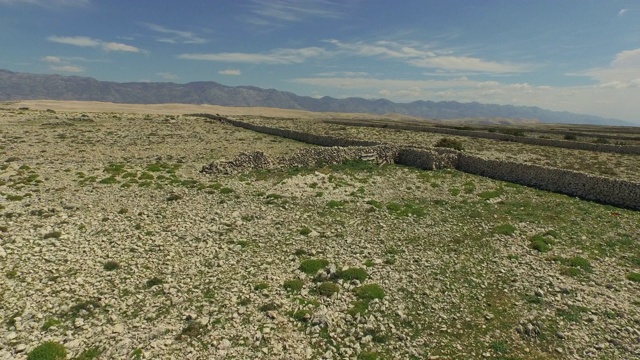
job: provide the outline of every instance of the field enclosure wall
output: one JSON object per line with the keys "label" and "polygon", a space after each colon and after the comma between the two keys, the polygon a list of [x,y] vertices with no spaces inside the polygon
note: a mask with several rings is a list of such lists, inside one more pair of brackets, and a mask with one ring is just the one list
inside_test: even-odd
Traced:
{"label": "field enclosure wall", "polygon": [[580,150],[626,154],[633,154],[640,155],[640,146],[626,146],[606,144],[600,144],[563,140],[546,139],[511,135],[496,133],[445,128],[421,126],[416,126],[400,124],[384,124],[350,121],[326,120],[327,123],[351,126],[372,127],[414,131],[428,132],[451,135],[472,137],[514,142],[533,145],[548,146]]}
{"label": "field enclosure wall", "polygon": [[[449,149],[400,148],[391,144],[345,139],[329,136],[309,134],[301,132],[255,125],[232,119],[216,119],[232,125],[259,132],[325,147],[343,147],[332,149],[306,149],[294,155],[280,158],[276,163],[259,155],[253,157],[239,158],[234,166],[243,167],[245,163],[256,162],[259,168],[285,166],[309,166],[333,163],[357,158],[371,160],[379,163],[392,162],[404,165],[430,170],[446,168],[455,168],[459,171],[573,196],[616,206],[640,210],[640,183],[587,174],[574,171],[509,161],[488,159]],[[211,173],[226,171],[213,169],[218,165],[210,164],[211,171],[202,170]],[[354,147],[351,151],[344,147]]]}

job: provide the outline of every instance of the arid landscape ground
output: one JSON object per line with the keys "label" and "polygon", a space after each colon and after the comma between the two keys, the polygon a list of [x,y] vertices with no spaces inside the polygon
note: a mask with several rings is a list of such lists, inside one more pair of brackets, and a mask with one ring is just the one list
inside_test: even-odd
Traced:
{"label": "arid landscape ground", "polygon": [[[199,169],[213,161],[230,160],[241,152],[262,151],[270,156],[289,154],[310,145],[246,130],[184,113],[217,113],[271,126],[407,145],[431,146],[444,136],[439,134],[325,124],[325,118],[361,118],[365,115],[320,114],[269,109],[171,105],[35,102],[0,104],[0,359],[37,359],[38,352],[63,352],[71,359],[640,359],[640,213],[451,170],[426,171],[397,165],[376,166],[363,161],[321,167],[254,171],[226,176],[203,175]],[[468,152],[636,181],[640,178],[639,156],[563,149],[455,136]]]}

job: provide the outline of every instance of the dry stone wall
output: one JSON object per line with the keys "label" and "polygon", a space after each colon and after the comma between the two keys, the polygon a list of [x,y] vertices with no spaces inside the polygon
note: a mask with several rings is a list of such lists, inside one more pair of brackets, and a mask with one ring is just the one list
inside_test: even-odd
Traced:
{"label": "dry stone wall", "polygon": [[262,152],[242,153],[232,160],[228,161],[221,161],[212,163],[202,168],[201,172],[211,174],[232,174],[245,172],[252,169],[270,169],[300,167],[318,167],[326,165],[343,163],[352,160],[363,160],[370,161],[379,165],[394,163],[398,155],[398,148],[393,146],[374,146],[370,147],[330,147],[301,149],[293,154],[272,159]]}
{"label": "dry stone wall", "polygon": [[362,123],[334,120],[329,120],[325,122],[336,124],[352,126],[373,127],[426,132],[472,137],[515,142],[533,145],[548,146],[572,149],[625,154],[633,154],[640,155],[640,146],[624,146],[608,144],[598,144],[573,141],[546,139],[518,136],[496,133],[431,127],[394,124],[380,124]]}
{"label": "dry stone wall", "polygon": [[275,160],[270,159],[263,153],[242,154],[232,161],[210,164],[201,170],[206,173],[232,173],[253,168],[272,168],[298,166],[317,166],[323,164],[334,164],[353,159],[361,159],[373,161],[377,163],[396,163],[430,170],[446,168],[453,168],[465,172],[504,181],[516,183],[544,190],[561,193],[616,206],[640,210],[640,183],[587,174],[574,171],[508,161],[487,159],[449,149],[398,148],[392,145],[311,134],[301,132],[255,125],[232,119],[223,119],[224,122],[247,129],[329,148],[315,148],[305,149],[290,156],[284,156]]}

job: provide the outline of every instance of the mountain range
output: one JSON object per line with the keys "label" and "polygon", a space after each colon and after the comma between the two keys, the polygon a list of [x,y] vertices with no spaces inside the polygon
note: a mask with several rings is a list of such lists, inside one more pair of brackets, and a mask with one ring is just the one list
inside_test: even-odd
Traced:
{"label": "mountain range", "polygon": [[205,104],[240,107],[266,107],[303,110],[318,112],[333,112],[387,114],[394,113],[433,119],[485,118],[532,119],[548,123],[595,124],[610,125],[633,125],[632,123],[615,119],[608,119],[596,116],[546,110],[538,107],[472,103],[462,103],[454,101],[416,101],[408,103],[398,103],[385,99],[373,100],[355,97],[340,99],[329,97],[316,98],[305,96],[300,96],[290,92],[247,86],[227,86],[212,81],[181,84],[174,83],[128,82],[124,83],[101,81],[88,77],[22,73],[0,69],[0,101],[33,100],[58,100],[97,101],[136,104],[157,104],[168,103]]}

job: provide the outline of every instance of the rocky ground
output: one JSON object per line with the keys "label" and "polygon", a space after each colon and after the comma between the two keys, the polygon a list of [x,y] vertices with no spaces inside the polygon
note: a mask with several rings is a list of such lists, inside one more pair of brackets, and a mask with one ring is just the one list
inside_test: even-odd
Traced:
{"label": "rocky ground", "polygon": [[43,344],[61,344],[69,359],[321,359],[630,359],[640,357],[640,213],[452,171],[427,172],[393,165],[379,167],[360,162],[321,168],[262,171],[215,177],[198,173],[201,167],[214,160],[230,159],[239,152],[260,150],[274,157],[308,146],[192,117],[158,115],[0,110],[0,359],[25,359]]}

